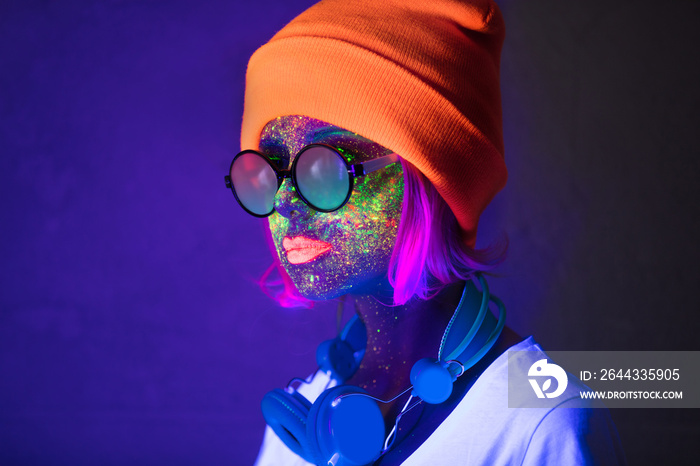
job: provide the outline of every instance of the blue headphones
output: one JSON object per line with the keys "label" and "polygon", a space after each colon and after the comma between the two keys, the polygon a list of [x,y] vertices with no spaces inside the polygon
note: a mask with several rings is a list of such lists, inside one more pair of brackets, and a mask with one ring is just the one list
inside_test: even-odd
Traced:
{"label": "blue headphones", "polygon": [[[385,425],[377,401],[386,402],[375,398],[359,387],[341,384],[356,372],[364,355],[367,338],[365,326],[356,314],[335,339],[324,341],[317,349],[316,358],[320,369],[326,371],[339,385],[324,391],[313,404],[294,389],[276,389],[266,394],[262,401],[263,415],[267,423],[289,448],[307,461],[316,465],[349,466],[362,466],[371,464],[390,448],[394,432],[402,415],[421,401],[409,406],[414,396],[427,403],[438,404],[445,402],[451,395],[454,381],[483,357],[493,345],[502,332],[505,322],[505,307],[497,297],[490,295],[485,278],[476,274],[481,290],[476,289],[475,278],[467,282],[458,306],[446,328],[440,344],[437,359],[425,358],[415,362],[410,373],[411,387],[394,397],[391,401],[411,390],[410,396],[399,415],[389,436],[385,439]],[[487,310],[492,302],[499,308],[498,320]],[[460,312],[464,309],[479,309],[476,319],[469,322],[472,312]]]}

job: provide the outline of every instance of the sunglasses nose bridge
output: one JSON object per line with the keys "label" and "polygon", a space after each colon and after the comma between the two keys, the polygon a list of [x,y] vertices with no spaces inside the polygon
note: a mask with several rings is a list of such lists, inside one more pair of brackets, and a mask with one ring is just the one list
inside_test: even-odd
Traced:
{"label": "sunglasses nose bridge", "polygon": [[280,186],[275,197],[274,204],[275,211],[286,218],[298,217],[301,218],[310,218],[315,212],[312,208],[302,201],[293,185],[291,178],[285,177]]}

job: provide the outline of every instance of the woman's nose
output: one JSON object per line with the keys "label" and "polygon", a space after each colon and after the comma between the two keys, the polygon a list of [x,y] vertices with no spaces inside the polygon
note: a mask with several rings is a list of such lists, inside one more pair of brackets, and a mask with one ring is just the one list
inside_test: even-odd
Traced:
{"label": "woman's nose", "polygon": [[289,178],[285,179],[277,192],[274,203],[274,210],[286,218],[299,220],[311,217],[316,212],[301,200]]}

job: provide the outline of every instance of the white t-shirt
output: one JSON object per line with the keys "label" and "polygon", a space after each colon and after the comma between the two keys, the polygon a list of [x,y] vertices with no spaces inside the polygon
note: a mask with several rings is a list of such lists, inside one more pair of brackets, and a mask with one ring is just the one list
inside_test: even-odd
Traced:
{"label": "white t-shirt", "polygon": [[[502,354],[482,373],[457,406],[420,447],[403,462],[403,466],[434,465],[521,465],[525,466],[556,465],[618,465],[626,463],[617,432],[606,408],[592,408],[592,401],[580,399],[579,392],[588,388],[570,375],[566,391],[555,400],[550,408],[508,408],[508,351],[525,351],[529,353],[518,353],[516,364],[519,371],[526,373],[534,362],[547,357],[531,336]],[[307,466],[311,464],[296,455],[267,426],[256,466]],[[319,372],[309,385],[304,385],[298,390],[312,402],[326,387],[329,377]]]}

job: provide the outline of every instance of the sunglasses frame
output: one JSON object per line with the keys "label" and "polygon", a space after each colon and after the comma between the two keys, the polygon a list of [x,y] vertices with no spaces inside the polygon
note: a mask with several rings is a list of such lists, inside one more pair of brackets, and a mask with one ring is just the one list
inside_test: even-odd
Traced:
{"label": "sunglasses frame", "polygon": [[[231,171],[235,162],[238,157],[248,153],[253,153],[259,156],[270,165],[276,175],[278,184],[275,196],[285,178],[290,178],[297,194],[304,203],[316,211],[326,213],[333,212],[343,207],[351,197],[354,186],[354,179],[386,167],[399,161],[398,155],[393,153],[361,163],[351,164],[346,160],[337,148],[326,144],[318,143],[313,143],[303,147],[297,154],[289,169],[281,169],[266,155],[256,150],[244,150],[235,155],[229,167],[229,174],[224,177],[226,187],[230,189],[239,205],[248,213],[259,218],[264,218],[275,212],[274,203],[271,211],[266,214],[258,214],[251,211],[243,204],[237,194],[231,178]],[[298,188],[296,177],[296,166],[300,157],[305,151],[315,147],[324,147],[334,152],[345,165],[349,176],[349,183],[348,192],[342,203],[334,209],[321,209],[314,205],[305,198]]]}

